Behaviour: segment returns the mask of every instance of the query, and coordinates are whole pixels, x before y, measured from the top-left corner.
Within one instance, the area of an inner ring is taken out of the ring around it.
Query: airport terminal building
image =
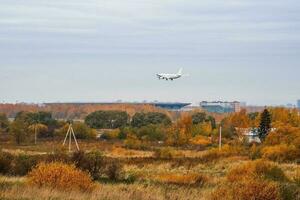
[[[227,113],[240,112],[241,108],[240,102],[236,101],[231,102],[217,101],[213,101],[209,102],[207,101],[203,101],[201,102],[200,103],[200,107],[208,112],[217,113]]]

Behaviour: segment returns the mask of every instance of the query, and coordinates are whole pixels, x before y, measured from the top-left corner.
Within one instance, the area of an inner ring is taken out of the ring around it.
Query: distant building
[[[160,108],[171,110],[179,110],[191,104],[192,103],[167,103],[161,102],[158,102],[154,103],[147,103],[153,105]]]
[[[297,107],[293,104],[291,103],[289,103],[284,107],[289,108],[295,108]]]
[[[300,100],[298,100],[297,102],[297,106],[300,110]]]
[[[237,133],[240,139],[241,140],[245,139],[248,141],[246,142],[253,143],[261,143],[261,141],[259,137],[258,128],[236,128]]]
[[[241,107],[240,102],[236,101],[232,102],[214,101],[211,102],[203,101],[200,103],[200,107],[208,112],[217,113],[226,113],[239,112],[241,111]]]
[[[240,140],[246,139],[247,142],[252,143],[261,143],[261,141],[259,137],[259,128],[251,127],[253,128],[235,128],[237,134]],[[277,130],[278,129],[274,128],[272,128],[268,131],[273,132]]]

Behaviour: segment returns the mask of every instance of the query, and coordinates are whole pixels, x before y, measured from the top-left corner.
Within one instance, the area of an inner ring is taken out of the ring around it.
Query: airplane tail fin
[[[179,75],[183,75],[182,74],[183,69],[181,68],[180,68],[177,74]]]

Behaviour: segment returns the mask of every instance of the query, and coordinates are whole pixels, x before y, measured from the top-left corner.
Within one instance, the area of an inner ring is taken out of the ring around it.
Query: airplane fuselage
[[[183,68],[179,69],[178,73],[174,73],[170,74],[166,73],[162,73],[156,74],[158,78],[158,79],[171,80],[177,79],[181,77],[182,77],[182,69]]]
[[[159,79],[172,80],[177,79],[181,77],[181,75],[177,74],[157,74],[157,75]]]

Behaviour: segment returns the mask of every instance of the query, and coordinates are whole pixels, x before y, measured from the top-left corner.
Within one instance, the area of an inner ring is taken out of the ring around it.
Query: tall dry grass
[[[148,185],[138,184],[133,184],[129,185],[123,184],[109,184],[107,185],[97,185],[93,192],[88,192],[72,191],[66,192],[54,189],[48,188],[44,188],[25,186],[14,186],[10,188],[3,190],[0,189],[0,199],[10,199],[19,200],[23,199],[38,200],[50,199],[63,200],[69,199],[70,200],[126,200],[171,200],[176,199],[181,200],[205,200],[210,191],[196,188],[180,187],[166,187],[164,186],[160,187]]]
[[[186,174],[166,173],[162,173],[164,174],[161,174],[154,176],[153,180],[154,180],[161,183],[170,184],[180,185],[191,186],[202,186],[206,183],[208,182],[208,177],[203,175],[203,174],[190,173]]]

